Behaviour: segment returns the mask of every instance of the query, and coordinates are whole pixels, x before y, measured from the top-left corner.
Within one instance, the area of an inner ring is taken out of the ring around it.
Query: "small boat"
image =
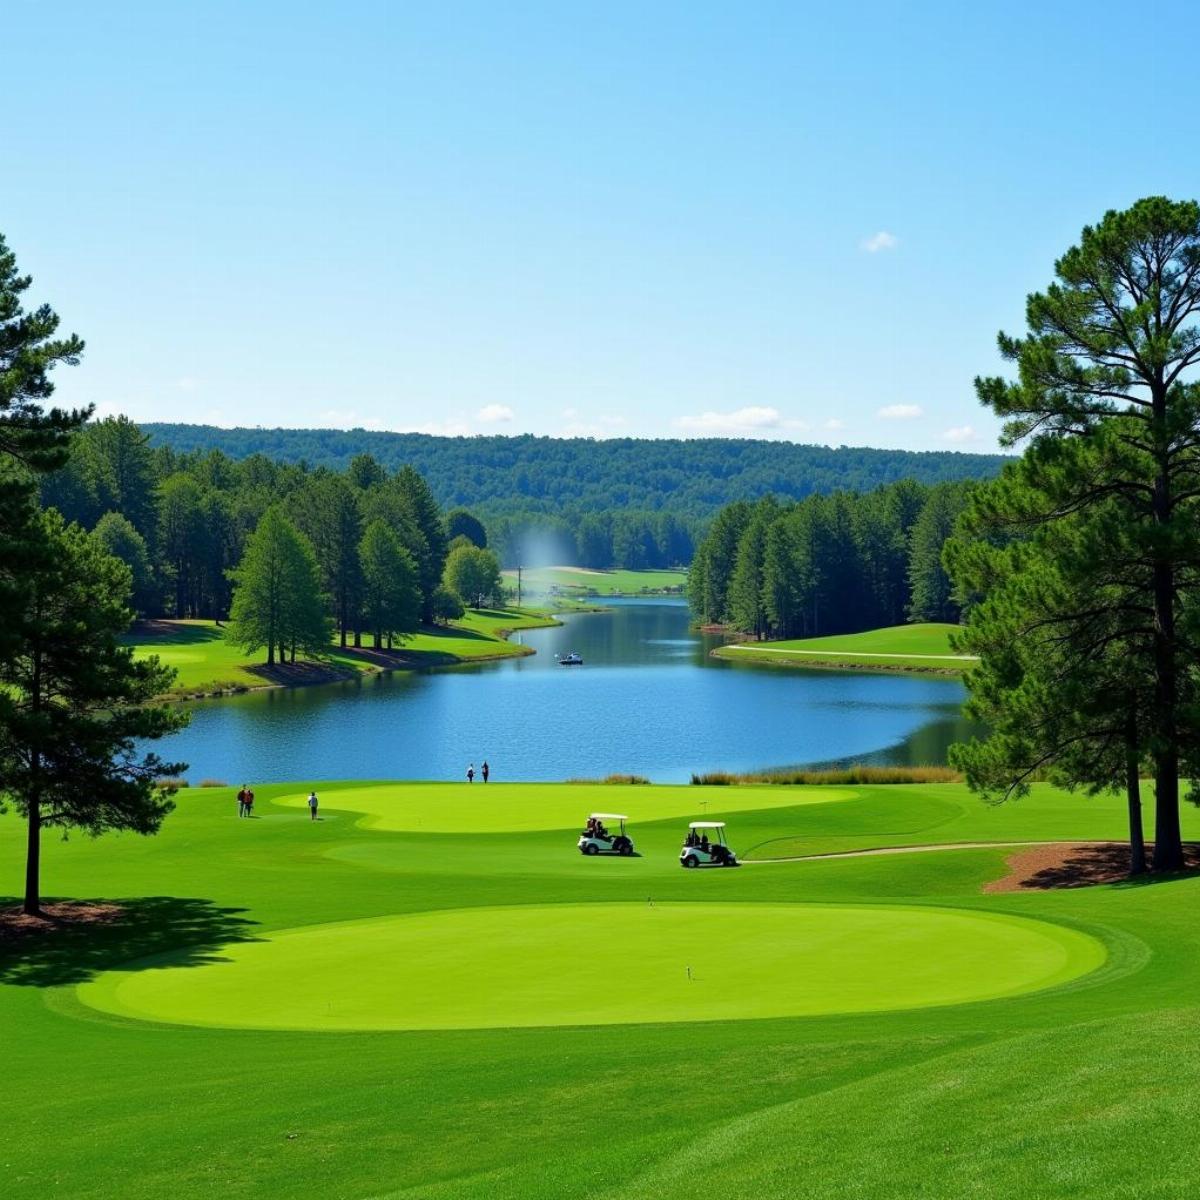
[[[583,665],[583,659],[577,652],[572,652],[568,654],[557,658],[558,665],[565,666],[570,666]]]

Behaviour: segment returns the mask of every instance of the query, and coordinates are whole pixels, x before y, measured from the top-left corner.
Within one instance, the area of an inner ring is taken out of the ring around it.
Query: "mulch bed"
[[[78,902],[45,903],[40,916],[31,916],[23,912],[19,907],[0,910],[0,944],[13,942],[29,937],[93,925],[108,924],[123,916],[125,910],[119,906]]]
[[[1128,845],[1120,843],[1074,844],[1046,844],[1016,851],[1007,858],[1008,875],[986,885],[983,890],[988,893],[1075,888],[1129,881],[1130,855]],[[1200,871],[1200,846],[1190,845],[1184,848],[1187,873]],[[1146,847],[1148,861],[1154,846],[1149,842]]]

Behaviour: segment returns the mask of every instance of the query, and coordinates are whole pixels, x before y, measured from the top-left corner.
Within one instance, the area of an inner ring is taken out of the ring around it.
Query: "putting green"
[[[107,972],[77,989],[83,1003],[111,1013],[170,1023],[267,1029],[402,1030],[706,1021],[890,1010],[988,999],[1047,988],[1095,969],[1105,960],[1105,947],[1087,935],[1052,924],[1005,915],[927,907],[700,903],[570,904],[452,910],[307,927],[274,933],[267,940],[231,945],[221,959],[198,966],[172,966],[168,958]]]
[[[363,825],[379,830],[438,833],[519,832],[580,828],[591,811],[627,813],[636,840],[636,823],[672,819],[720,819],[735,812],[851,800],[856,795],[852,790],[815,787],[799,789],[774,786],[702,789],[694,786],[576,786],[560,784],[404,784],[342,789],[319,795],[323,808],[364,813]],[[308,792],[280,796],[274,803],[303,809]]]

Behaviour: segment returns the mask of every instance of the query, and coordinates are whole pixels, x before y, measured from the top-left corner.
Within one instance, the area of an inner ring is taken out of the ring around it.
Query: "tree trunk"
[[[1153,576],[1155,620],[1154,651],[1155,687],[1155,736],[1153,750],[1155,770],[1155,835],[1153,866],[1156,871],[1174,871],[1184,866],[1179,808],[1179,760],[1177,718],[1178,696],[1175,657],[1175,622],[1174,615],[1175,581],[1172,563],[1160,560],[1154,563]],[[1170,518],[1169,471],[1164,462],[1155,481],[1154,508],[1155,522],[1164,536]]]
[[[28,830],[25,887],[23,910],[25,914],[35,916],[40,915],[40,842],[41,822],[40,803],[36,798],[30,800],[28,814]]]
[[[1127,794],[1130,841],[1130,876],[1138,876],[1146,873],[1146,862],[1140,790],[1139,759],[1136,732],[1131,731],[1126,744],[1126,760]]]
[[[268,646],[267,665],[273,665],[275,661],[275,645],[273,641],[268,641]]]

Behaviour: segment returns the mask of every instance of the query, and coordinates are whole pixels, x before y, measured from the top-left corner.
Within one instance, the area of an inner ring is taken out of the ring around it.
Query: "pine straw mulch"
[[[1008,874],[985,885],[983,891],[989,893],[1076,888],[1130,881],[1130,854],[1128,845],[1123,843],[1076,843],[1072,844],[1044,844],[1017,851],[1007,857]],[[1187,874],[1200,871],[1200,845],[1186,845],[1184,849]],[[1154,846],[1148,842],[1146,849],[1148,862]],[[1148,881],[1157,877],[1149,875],[1139,877]]]
[[[90,926],[108,924],[120,919],[126,912],[121,906],[80,902],[60,902],[43,904],[41,915],[33,916],[24,913],[20,907],[0,909],[0,945],[35,936]]]

